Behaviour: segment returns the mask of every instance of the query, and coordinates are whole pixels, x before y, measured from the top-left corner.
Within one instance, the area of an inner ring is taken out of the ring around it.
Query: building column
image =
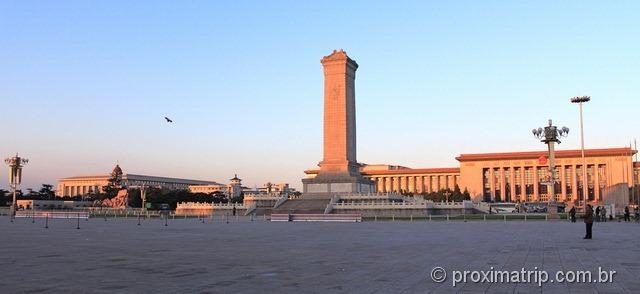
[[[520,168],[520,184],[521,182],[520,189],[521,189],[520,194],[521,196],[520,201],[522,202],[526,202],[527,200],[526,186],[525,179],[525,167],[523,164]]]
[[[567,200],[566,181],[566,169],[564,165],[560,165],[560,176],[561,192],[562,194],[561,199],[566,202]]]
[[[504,202],[506,201],[506,191],[505,186],[506,188],[505,179],[505,174],[504,169],[505,168],[501,167],[499,169],[499,183],[501,191],[501,201]]]
[[[594,183],[594,197],[596,200],[597,201],[602,201],[602,199],[600,199],[600,194],[599,177],[599,173],[598,162],[594,163],[594,175],[593,177],[595,182]]]
[[[512,202],[516,202],[516,197],[517,193],[515,187],[515,169],[512,165],[509,169],[510,171],[510,197],[511,197],[510,201]]]
[[[495,200],[495,186],[496,188],[495,180],[494,169],[495,168],[491,167],[489,169],[489,174],[490,192],[490,200],[493,201]]]
[[[392,191],[392,184],[393,178],[391,177],[386,177],[385,180],[385,192],[388,193]]]
[[[577,166],[578,165],[574,164],[572,166],[572,176],[571,174],[572,180],[572,201],[579,200],[577,175]]]
[[[442,177],[444,181],[444,182],[443,186],[444,184],[445,189],[451,189],[451,183],[450,179],[448,175],[445,175]]]
[[[396,177],[391,177],[392,181],[391,192],[397,193],[398,191],[399,184],[398,182],[398,178]]]
[[[537,166],[533,166],[533,174],[534,190],[534,194],[532,198],[532,201],[538,201],[540,200],[539,189],[539,185],[538,168]]]
[[[418,176],[417,178],[418,184],[417,182],[418,187],[417,191],[419,192],[417,193],[424,193],[424,177],[422,176]]]
[[[428,176],[420,176],[419,179],[421,183],[420,186],[422,189],[423,193],[427,193],[428,191]]]
[[[396,189],[395,188],[397,184],[397,179],[394,177],[389,177],[390,183],[390,187],[389,192],[396,192]]]
[[[411,176],[409,177],[408,178],[408,188],[409,192],[414,193],[416,193],[415,176]]]
[[[401,186],[400,191],[404,192],[408,192],[408,177],[403,177],[405,176],[401,177],[401,182],[400,180]]]
[[[393,177],[393,186],[392,191],[396,193],[399,193],[400,189],[400,184],[399,177]]]
[[[432,176],[430,177],[431,185],[431,190],[432,192],[436,192],[439,191],[439,187],[438,189],[439,183],[439,176]]]

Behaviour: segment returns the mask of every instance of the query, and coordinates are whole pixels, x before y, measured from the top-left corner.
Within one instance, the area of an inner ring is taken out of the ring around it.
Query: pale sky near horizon
[[[624,147],[640,135],[638,117],[640,106],[640,1],[399,1],[140,1],[0,1],[0,157],[5,158],[18,152],[31,160],[24,172],[24,188],[56,183],[57,178],[78,175],[108,173],[117,161],[127,173],[211,180],[226,183],[236,172],[249,188],[268,182],[287,182],[300,189],[304,169],[314,168],[322,156],[322,57],[341,47],[360,64],[356,80],[358,158],[359,162],[396,164],[412,167],[457,167],[454,157],[462,153],[544,150],[545,146],[533,138],[530,129],[545,125],[548,118],[572,130],[558,149],[579,149],[578,107],[569,103],[570,96],[591,95],[593,100],[585,106],[585,137],[587,148]],[[0,188],[8,189],[5,175],[0,180]],[[174,124],[165,124],[163,116],[172,117]]]

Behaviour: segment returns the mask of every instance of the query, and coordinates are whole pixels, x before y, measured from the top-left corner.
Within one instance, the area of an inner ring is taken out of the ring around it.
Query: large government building
[[[78,176],[59,179],[56,191],[56,196],[61,197],[70,196],[70,197],[96,193],[102,193],[102,187],[108,185],[111,174],[102,174],[100,175]],[[178,190],[187,189],[191,186],[198,185],[213,185],[218,183],[211,181],[206,181],[187,179],[131,174],[122,174],[122,185],[126,187],[142,186],[155,187]],[[122,171],[117,165],[113,172],[117,170]]]
[[[242,180],[236,175],[230,180],[229,184],[217,183],[219,182],[155,176],[132,174],[122,174],[122,186],[127,187],[138,187],[143,186],[160,188],[174,190],[188,190],[192,193],[204,193],[209,194],[215,192],[221,192],[232,197],[238,197],[242,192],[258,194],[273,194],[271,193],[284,194],[293,193],[297,191],[289,186],[289,184],[283,183],[275,184],[267,183],[262,187],[253,189],[242,186]],[[113,176],[110,174],[104,174],[100,175],[91,175],[70,177],[59,179],[56,194],[59,198],[67,196],[72,197],[103,192],[103,187],[108,185],[109,179]],[[120,167],[116,166],[113,171],[122,173]]]
[[[494,201],[521,202],[544,201],[549,200],[548,187],[549,176],[546,150],[533,152],[519,152],[468,154],[462,154],[455,159],[459,162],[459,167],[439,168],[412,168],[390,165],[370,165],[362,164],[360,170],[363,176],[374,181],[377,192],[385,192],[412,193],[416,194],[434,192],[444,189],[453,189],[457,185],[463,190],[468,190],[474,201]],[[568,150],[556,151],[556,197],[557,201],[570,202],[582,197],[583,185],[587,185],[588,200],[592,202],[607,203],[618,197],[627,197],[629,189],[640,182],[640,164],[633,161],[633,156],[637,151],[628,147],[624,148],[590,149],[585,151],[587,179],[583,179],[581,150]],[[312,179],[319,171],[315,169],[304,171]]]

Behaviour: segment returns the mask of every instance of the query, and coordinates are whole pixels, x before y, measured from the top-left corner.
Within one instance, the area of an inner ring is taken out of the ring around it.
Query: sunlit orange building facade
[[[459,167],[443,168],[411,168],[389,165],[364,165],[360,168],[363,176],[374,181],[377,192],[422,193],[434,192],[444,189],[452,189],[457,185],[463,190],[468,190],[473,201],[522,202],[545,201],[549,199],[548,188],[549,174],[545,151],[528,152],[489,153],[477,154],[462,154],[455,159],[459,162]],[[637,151],[627,147],[625,148],[590,149],[585,151],[587,174],[587,189],[588,201],[596,203],[607,203],[609,199],[629,198],[629,189],[640,182],[639,174],[640,164],[633,162],[633,156]],[[582,166],[581,150],[556,150],[556,178],[555,185],[556,197],[558,201],[570,203],[581,197],[584,183]],[[308,170],[304,172],[311,178],[316,174],[318,170]]]

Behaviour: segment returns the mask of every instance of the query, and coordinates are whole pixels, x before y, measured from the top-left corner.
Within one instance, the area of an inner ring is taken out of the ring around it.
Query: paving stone
[[[582,240],[584,225],[565,222],[424,222],[304,223],[275,223],[244,220],[227,224],[208,221],[204,223],[189,219],[170,220],[167,227],[161,220],[145,220],[140,227],[135,219],[93,219],[81,223],[81,229],[77,231],[75,221],[50,220],[49,229],[45,229],[41,219],[34,224],[28,219],[19,219],[13,224],[5,217],[0,217],[0,242],[4,248],[0,256],[0,292],[91,293],[123,292],[148,293],[392,293],[638,293],[640,289],[640,223],[599,223],[594,226],[594,240]],[[452,287],[452,270],[486,271],[492,269],[513,271],[541,269],[552,275],[561,270],[590,270],[596,276],[598,268],[617,271],[612,283],[546,283],[539,287],[536,283],[464,283]],[[448,279],[442,283],[431,281],[430,272],[437,265],[447,270]]]

